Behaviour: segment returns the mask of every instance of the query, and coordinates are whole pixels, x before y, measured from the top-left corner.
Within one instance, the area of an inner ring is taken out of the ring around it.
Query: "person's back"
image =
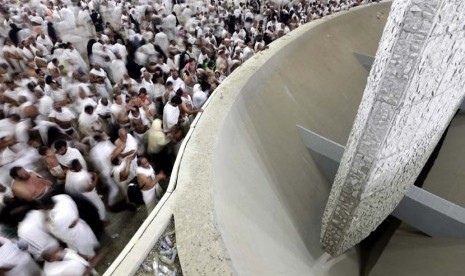
[[[108,173],[111,169],[111,155],[115,148],[114,144],[110,142],[112,141],[106,140],[101,140],[103,141],[98,141],[91,149],[89,153],[89,155],[92,161],[94,166],[97,170],[100,173],[105,172],[103,173]]]
[[[28,243],[28,250],[33,256],[36,260],[40,260],[42,252],[47,248],[51,246],[58,246],[59,244],[57,240],[50,234],[46,226],[46,217],[44,212],[40,210],[31,210],[26,216],[23,221],[19,223],[17,232],[20,239]]]
[[[67,173],[66,177],[65,186],[65,191],[70,194],[77,195],[82,194],[88,191],[87,187],[91,181],[91,177],[88,171],[82,170],[78,172],[70,170]]]
[[[168,54],[168,50],[169,42],[168,37],[162,30],[155,35],[155,43],[160,46],[160,47],[163,51],[166,56]]]
[[[152,123],[152,125],[148,132],[148,139],[147,152],[150,154],[156,154],[162,151],[162,150],[170,141],[166,136],[163,131],[162,126],[162,121],[159,119],[155,119]]]
[[[80,163],[76,158],[71,163],[71,167],[66,176],[65,185],[65,190],[70,194],[76,196],[83,196],[89,200],[97,209],[99,214],[100,220],[103,221],[106,219],[106,213],[104,204],[102,200],[97,193],[95,189],[98,180],[96,176],[93,179],[91,174],[87,170],[83,169]]]
[[[208,98],[207,93],[203,92],[200,88],[200,85],[197,84],[198,86],[197,90],[195,85],[194,87],[193,102],[194,108],[201,108]]]
[[[95,256],[95,249],[99,244],[94,234],[88,224],[79,217],[78,209],[76,204],[70,196],[63,194],[52,197],[54,204],[53,208],[49,212],[49,227],[52,234],[67,244],[69,248],[74,249],[82,255],[87,257],[91,257]]]
[[[177,105],[175,106],[170,102],[165,105],[165,106],[163,110],[163,129],[165,133],[169,132],[172,127],[178,123],[179,115],[180,115],[180,111]],[[177,96],[173,97],[174,98]]]

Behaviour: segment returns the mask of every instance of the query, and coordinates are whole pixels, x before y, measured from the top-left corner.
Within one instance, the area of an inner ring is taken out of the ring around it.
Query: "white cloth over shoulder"
[[[199,84],[195,84],[193,90],[193,104],[195,108],[201,108],[208,98],[207,93],[201,90],[201,88]]]
[[[112,172],[113,178],[119,185],[124,194],[127,195],[127,185],[133,180],[136,175],[137,163],[131,162],[129,170],[129,174],[125,181],[120,179],[120,174],[123,170],[126,165],[127,159],[128,158],[124,158],[120,165],[114,166]]]
[[[89,155],[95,167],[99,173],[110,173],[112,167],[111,162],[111,156],[115,148],[115,145],[108,140],[97,143],[91,150],[90,149]]]
[[[41,255],[47,248],[59,246],[58,242],[49,232],[47,228],[45,219],[46,217],[45,212],[37,210],[33,210],[29,211],[25,218],[19,223],[18,228],[18,237],[23,241],[27,242],[28,246],[28,250],[33,256],[37,261],[42,259]]]
[[[153,154],[155,154],[161,152],[164,147],[170,142],[170,139],[168,139],[163,131],[162,126],[162,121],[159,119],[155,119],[152,123],[151,127],[148,131],[148,142],[147,149],[148,153]]]
[[[64,275],[69,276],[80,276],[84,275],[85,271],[89,267],[89,263],[75,252],[74,250],[64,249],[65,253],[62,261],[50,262],[45,262],[43,268],[45,276],[60,276]]]
[[[31,257],[28,252],[20,250],[17,245],[12,242],[8,239],[0,236],[0,244],[2,244],[0,247],[0,267],[5,268],[12,268],[3,275],[9,276],[37,276],[41,275],[41,270]]]
[[[135,150],[136,151],[138,147],[136,139],[130,134],[128,133],[127,135],[127,139],[125,148],[123,149],[122,154],[128,153],[129,152],[133,150]]]
[[[147,190],[145,190],[141,189],[142,194],[144,202],[148,211],[150,212],[155,206],[158,200],[157,199],[158,194],[162,193],[161,187],[157,182],[151,189]],[[136,171],[138,175],[140,174],[145,176],[154,180],[156,176],[152,166],[148,168],[138,167]]]
[[[99,215],[100,220],[106,220],[106,212],[104,204],[102,200],[97,193],[95,188],[90,191],[87,191],[87,187],[92,183],[92,178],[90,173],[86,170],[82,170],[78,172],[68,171],[66,175],[65,186],[65,190],[69,193],[73,195],[83,195],[87,199],[97,208]]]
[[[91,257],[95,256],[95,248],[99,246],[97,239],[88,224],[80,218],[76,204],[68,195],[63,194],[52,197],[52,199],[55,203],[53,209],[49,211],[49,228],[51,233],[67,244],[69,248],[75,250],[83,255]]]
[[[64,166],[69,168],[71,163],[73,159],[78,159],[81,165],[84,169],[87,169],[87,164],[84,159],[81,153],[76,149],[68,146],[67,149],[66,153],[63,155],[56,154],[59,163]]]
[[[163,128],[164,132],[169,132],[172,127],[178,123],[180,112],[179,108],[174,106],[169,103],[167,103],[164,108],[163,113]]]

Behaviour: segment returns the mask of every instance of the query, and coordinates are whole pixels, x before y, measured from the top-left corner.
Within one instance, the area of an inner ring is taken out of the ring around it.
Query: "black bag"
[[[128,188],[127,193],[129,202],[130,202],[137,205],[141,205],[145,204],[143,200],[143,198],[142,193],[140,188],[137,184],[131,183],[128,186]]]

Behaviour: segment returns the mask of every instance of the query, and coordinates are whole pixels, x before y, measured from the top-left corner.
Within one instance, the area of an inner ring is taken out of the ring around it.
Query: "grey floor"
[[[106,253],[103,258],[99,263],[96,269],[102,275],[106,270],[117,257],[143,222],[147,216],[147,214],[144,205],[134,212],[128,211],[117,212],[119,213],[106,212],[111,223],[105,228],[107,235],[107,237],[101,241],[102,248]]]

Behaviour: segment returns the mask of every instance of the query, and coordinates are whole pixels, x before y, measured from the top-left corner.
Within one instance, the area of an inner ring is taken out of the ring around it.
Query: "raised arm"
[[[120,172],[120,181],[126,181],[130,173],[130,166],[133,159],[135,158],[136,154],[137,153],[134,153],[128,157],[126,161],[124,169]]]

